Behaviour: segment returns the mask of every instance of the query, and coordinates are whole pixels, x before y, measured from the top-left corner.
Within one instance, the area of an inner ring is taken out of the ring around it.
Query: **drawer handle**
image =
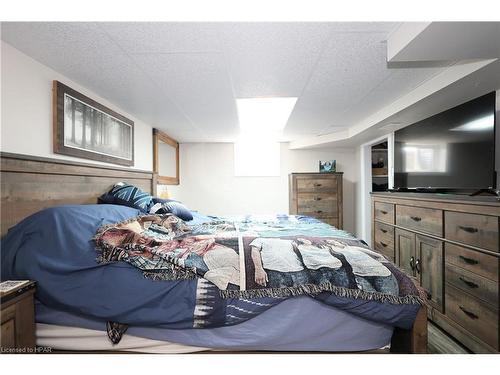
[[[410,259],[409,264],[413,272],[415,269],[415,260],[413,256]]]
[[[466,232],[471,233],[477,233],[478,231],[478,229],[473,227],[463,226],[458,226],[458,228]]]
[[[468,264],[473,265],[479,264],[479,260],[478,262],[477,260],[462,256],[463,255],[459,255],[459,258],[463,260],[464,262]]]
[[[410,216],[411,219],[417,222],[419,222],[423,219],[420,217],[414,216]]]
[[[379,243],[384,247],[384,248],[388,246],[386,243],[382,242]]]
[[[314,211],[319,214],[324,212],[321,210],[316,210],[318,211]]]
[[[382,229],[380,229],[383,234],[384,232],[384,234],[388,232],[387,230],[380,228]]]
[[[464,278],[460,276],[459,279],[469,287],[475,289],[473,288],[478,288],[479,286],[475,283],[465,279],[466,278]]]
[[[315,196],[314,201],[319,201],[323,198],[319,197],[316,197]]]
[[[315,182],[314,187],[321,187],[322,185],[323,184],[316,183]]]
[[[418,271],[416,272],[420,274],[421,272],[421,264],[420,259],[417,259],[415,265],[415,270]]]
[[[380,212],[384,215],[388,214],[388,212],[384,210],[380,210]]]
[[[465,313],[468,317],[475,320],[479,318],[477,315],[467,310],[461,306],[459,306],[460,310]]]

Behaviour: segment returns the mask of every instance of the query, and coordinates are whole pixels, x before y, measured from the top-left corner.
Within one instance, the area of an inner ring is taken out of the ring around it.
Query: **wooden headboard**
[[[26,217],[44,208],[67,204],[97,204],[97,198],[117,182],[124,181],[139,187],[151,194],[156,194],[156,175],[151,171],[144,171],[99,165],[8,153],[1,153],[1,236],[10,228]]]

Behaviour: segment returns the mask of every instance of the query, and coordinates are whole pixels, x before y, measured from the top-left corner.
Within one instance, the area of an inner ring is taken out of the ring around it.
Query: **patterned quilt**
[[[343,297],[376,301],[394,304],[419,304],[421,299],[418,291],[410,280],[386,258],[370,249],[361,241],[349,234],[314,219],[298,216],[247,216],[215,219],[211,222],[190,226],[175,216],[168,215],[145,215],[124,222],[103,226],[95,236],[100,262],[125,261],[141,270],[146,277],[158,280],[178,280],[199,278],[198,293],[200,297],[216,292],[223,298],[251,299],[261,297],[284,298],[303,294],[312,295],[327,292]]]

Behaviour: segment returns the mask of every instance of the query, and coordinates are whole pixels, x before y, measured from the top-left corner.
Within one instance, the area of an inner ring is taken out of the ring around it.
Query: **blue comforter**
[[[165,328],[182,329],[195,327],[197,280],[156,281],[145,278],[139,270],[124,262],[101,264],[96,263],[96,252],[92,238],[100,226],[133,218],[141,213],[137,210],[123,206],[107,205],[87,205],[83,206],[65,206],[47,209],[30,216],[11,229],[1,242],[1,279],[29,279],[37,281],[37,298],[45,305],[57,310],[105,321],[113,321],[135,326],[153,326],[160,325]],[[411,327],[420,306],[415,304],[393,304],[339,297],[328,293],[322,293],[313,297],[326,304],[342,309],[365,319],[407,329]],[[237,324],[258,314],[285,300],[281,298],[222,299],[215,293],[214,316],[221,314],[235,317],[224,321],[226,325]],[[210,219],[194,213],[194,225]],[[214,318],[212,327],[219,321]]]

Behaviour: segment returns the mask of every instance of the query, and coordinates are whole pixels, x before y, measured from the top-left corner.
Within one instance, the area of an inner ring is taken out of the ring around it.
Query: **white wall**
[[[52,81],[57,80],[79,91],[134,121],[134,169],[152,170],[152,127],[135,118],[108,101],[69,79],[26,55],[2,41],[1,46],[1,151],[61,159],[84,161],[89,163],[106,164],[86,159],[81,159],[53,153],[52,134]]]
[[[277,177],[234,177],[234,170],[233,144],[225,143],[194,143],[180,145],[180,186],[168,186],[171,197],[180,200],[192,209],[205,213],[218,215],[222,214],[269,213],[288,213],[288,175],[292,172],[317,172],[319,160],[337,159],[337,170],[344,172],[344,228],[348,231],[355,233],[355,203],[354,199],[358,173],[358,164],[355,151],[351,149],[332,149],[290,150],[287,143],[281,144],[281,175]],[[258,144],[255,151],[258,152]]]
[[[388,184],[389,188],[393,188],[393,161],[394,133],[390,133],[363,144],[357,148],[357,152],[359,165],[359,177],[358,175],[359,186],[356,192],[355,199],[357,203],[356,226],[356,235],[370,244],[371,242],[371,202],[372,182],[372,175],[371,170],[372,156],[371,147],[383,141],[387,141],[388,147],[388,167],[389,173]]]

